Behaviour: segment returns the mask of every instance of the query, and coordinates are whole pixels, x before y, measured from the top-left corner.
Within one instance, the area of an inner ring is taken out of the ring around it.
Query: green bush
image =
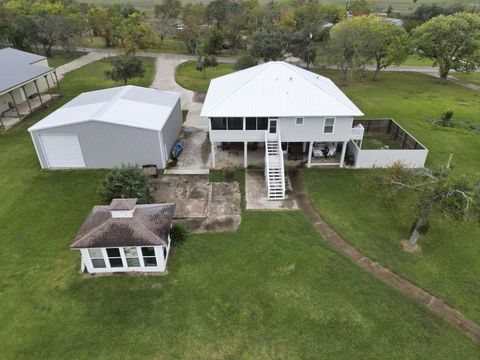
[[[170,235],[173,246],[177,246],[183,244],[188,238],[190,234],[189,231],[185,225],[180,223],[174,223],[170,231]]]
[[[238,58],[235,65],[235,68],[239,70],[245,69],[257,65],[257,61],[255,58],[250,55],[243,55]]]
[[[150,178],[140,167],[132,165],[122,165],[121,167],[112,169],[107,175],[98,190],[98,192],[102,197],[105,203],[109,204],[113,198],[137,198],[139,203],[146,204],[151,203],[153,199],[150,193],[154,188],[153,184]]]

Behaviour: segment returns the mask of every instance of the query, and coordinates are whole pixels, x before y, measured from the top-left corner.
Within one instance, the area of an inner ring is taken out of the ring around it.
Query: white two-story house
[[[268,198],[273,199],[281,199],[285,197],[284,159],[302,161],[308,166],[325,164],[343,167],[347,144],[350,140],[361,141],[363,134],[363,127],[352,128],[353,118],[364,115],[330,79],[285,62],[269,62],[211,80],[202,110],[201,116],[208,119],[211,145],[211,164],[215,169],[217,151],[234,151],[243,153],[244,167],[249,166],[249,153],[264,151],[265,172]]]

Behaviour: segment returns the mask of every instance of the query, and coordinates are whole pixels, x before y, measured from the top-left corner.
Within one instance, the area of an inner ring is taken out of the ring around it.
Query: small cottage
[[[90,273],[134,272],[165,272],[170,248],[170,231],[175,208],[175,204],[152,204],[136,205],[137,199],[114,199],[109,206],[95,206],[80,229],[70,248],[80,250],[82,271]]]

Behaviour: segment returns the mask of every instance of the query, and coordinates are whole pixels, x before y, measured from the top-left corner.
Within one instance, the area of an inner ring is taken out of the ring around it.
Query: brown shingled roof
[[[175,204],[160,204],[136,205],[133,217],[129,218],[112,218],[111,211],[113,203],[109,206],[95,206],[78,232],[74,242],[72,243],[71,248],[119,247],[124,246],[146,246],[167,245],[169,233],[175,208]]]

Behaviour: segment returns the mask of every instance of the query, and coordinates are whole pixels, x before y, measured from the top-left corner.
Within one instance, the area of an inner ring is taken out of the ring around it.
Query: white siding
[[[349,146],[354,156],[355,168],[384,168],[392,166],[394,163],[398,162],[402,163],[405,167],[412,168],[420,168],[424,167],[428,153],[428,149],[378,149],[380,150],[373,149],[361,150],[353,142],[349,142]]]

